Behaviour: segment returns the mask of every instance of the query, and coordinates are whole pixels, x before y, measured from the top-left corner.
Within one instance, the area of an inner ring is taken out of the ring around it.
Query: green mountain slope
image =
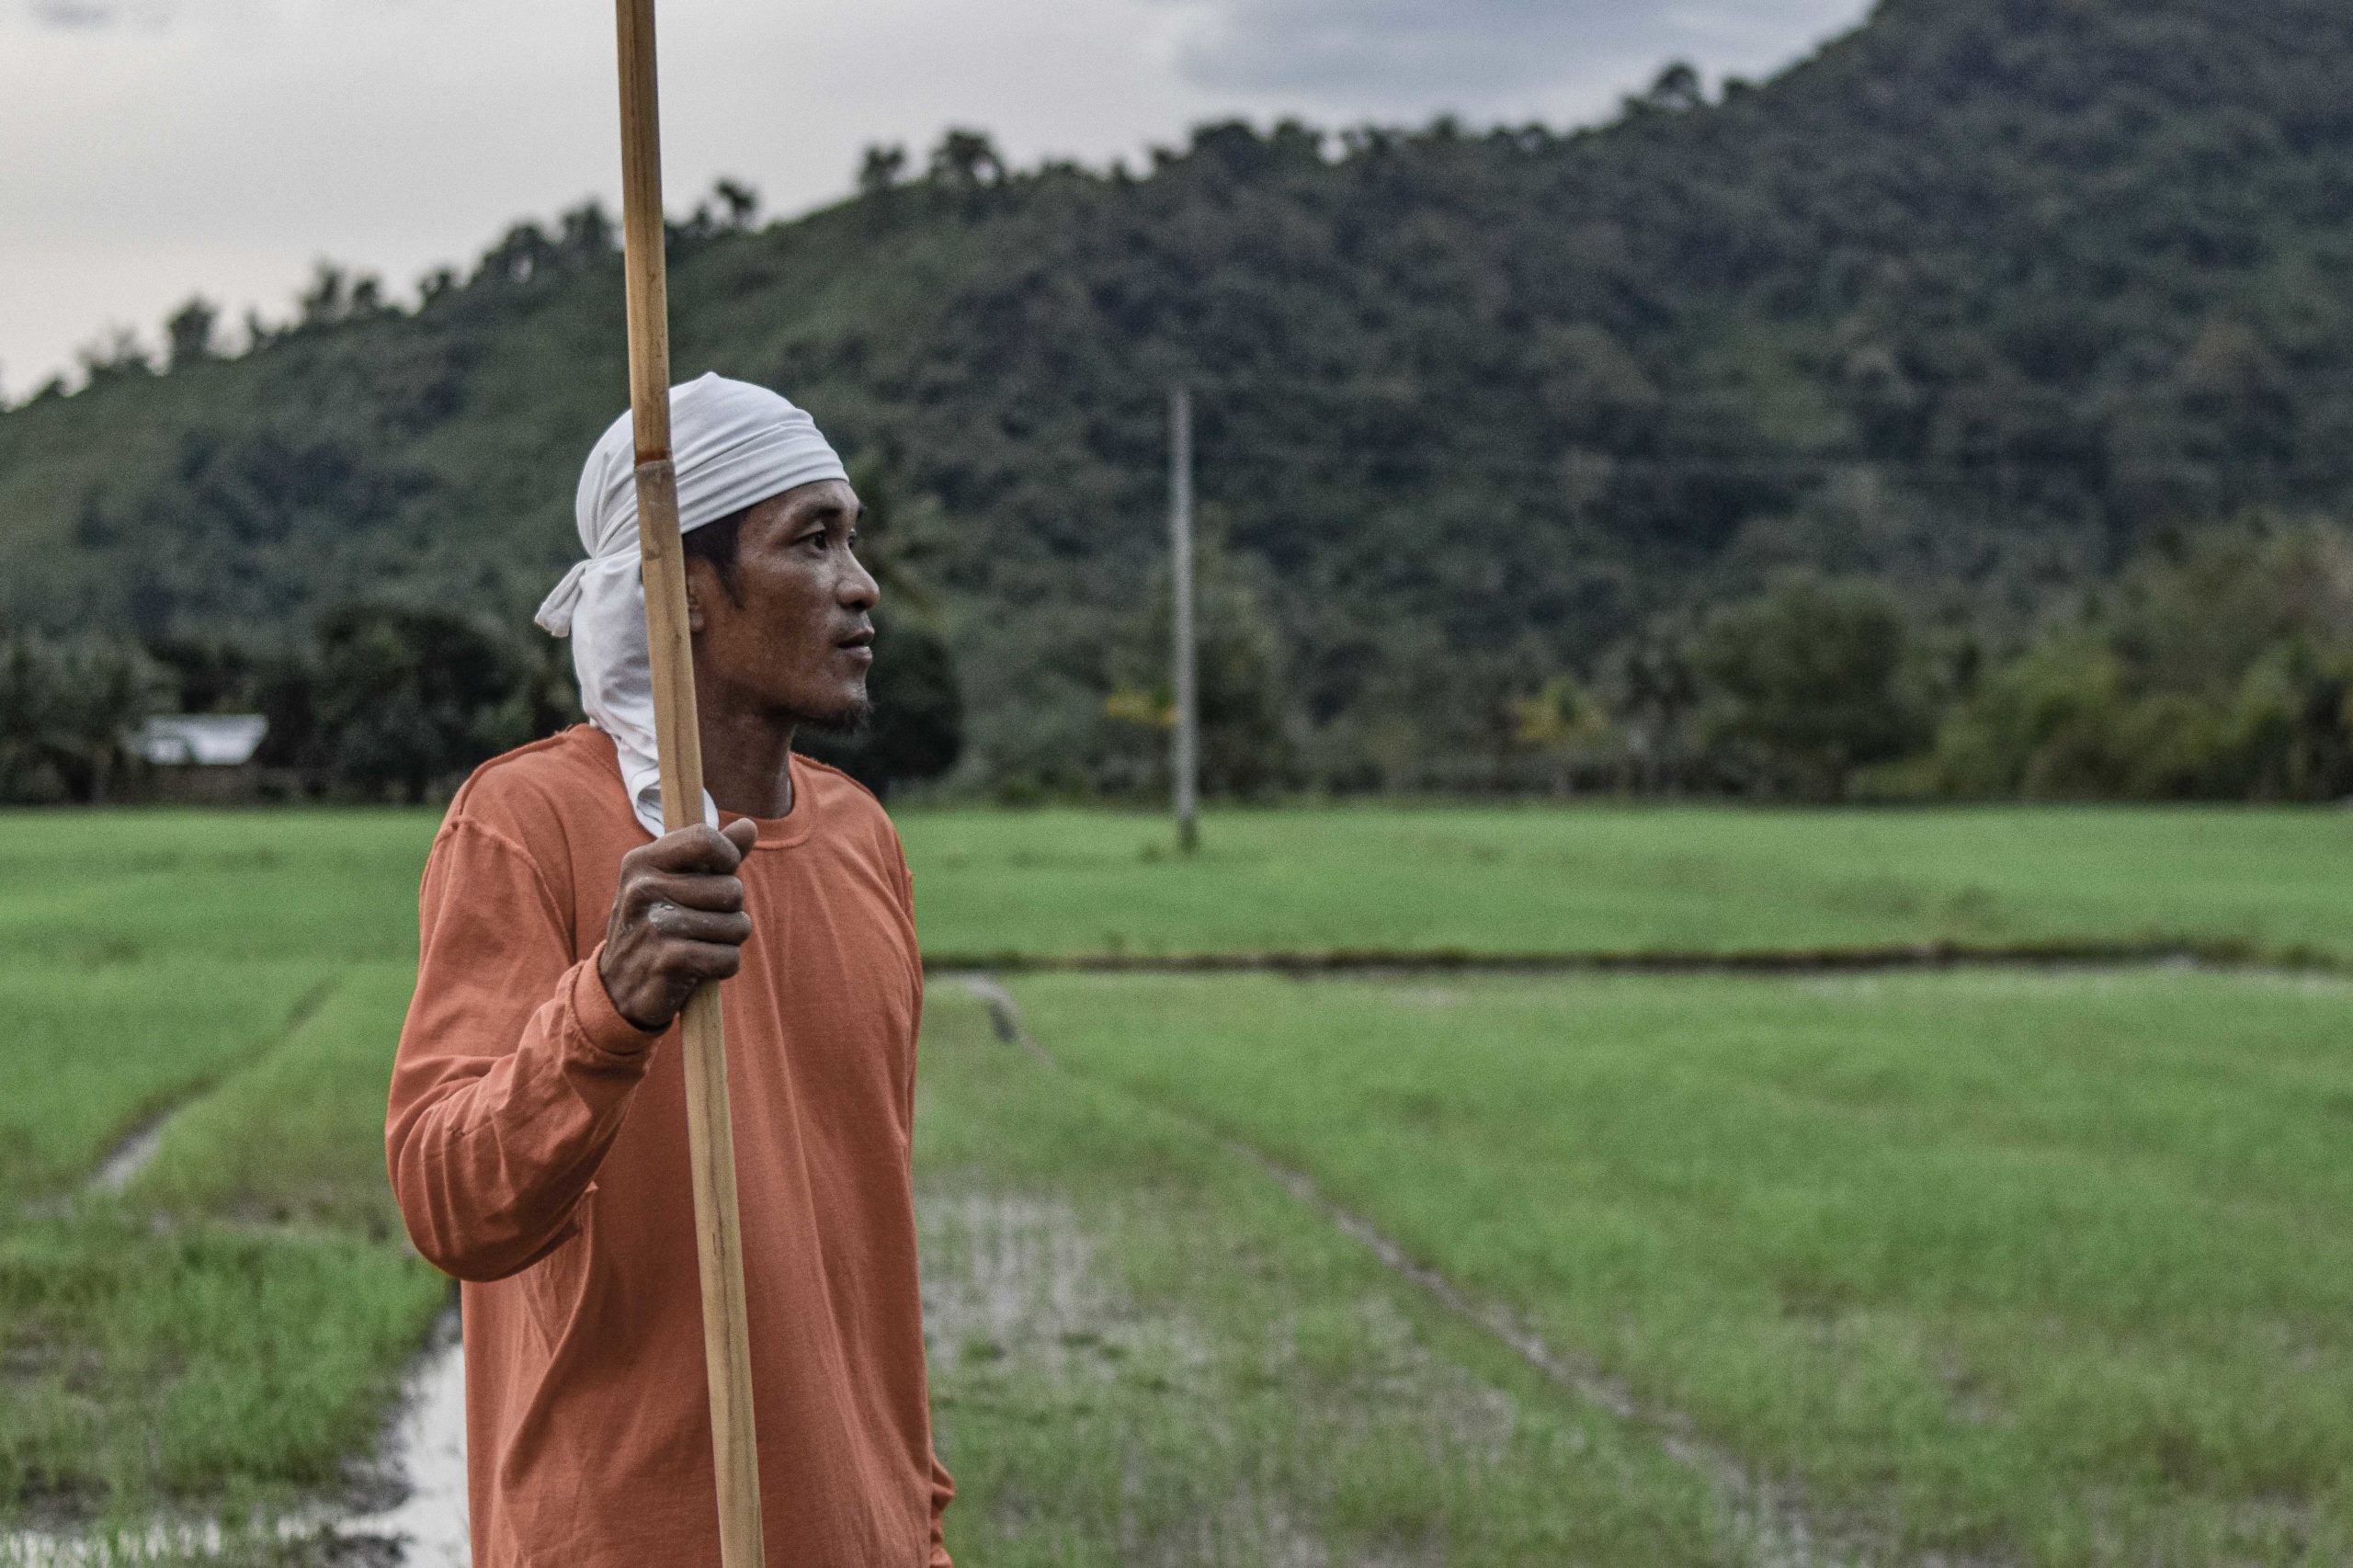
[[[1104,750],[1105,694],[1149,681],[1167,383],[1196,387],[1214,627],[1317,776],[1345,778],[1398,744],[1444,744],[1507,692],[1591,664],[1658,611],[1744,591],[1789,562],[1885,575],[1918,608],[1999,627],[2155,539],[2266,505],[2338,506],[2352,433],[2353,25],[2324,0],[1887,0],[1867,26],[1773,81],[1706,98],[1675,72],[1601,131],[1206,131],[1141,176],[1051,167],[994,183],[952,170],[760,232],[684,231],[673,251],[676,367],[763,379],[809,404],[846,448],[887,452],[898,483],[943,503],[935,563],[984,757],[1039,774]],[[619,270],[606,225],[575,218],[558,234],[526,226],[413,314],[332,299],[255,352],[153,375],[128,367],[0,416],[0,535],[12,555],[0,612],[30,625],[297,637],[321,608],[352,597],[430,598],[520,619],[573,552],[570,502],[579,456],[623,402]]]

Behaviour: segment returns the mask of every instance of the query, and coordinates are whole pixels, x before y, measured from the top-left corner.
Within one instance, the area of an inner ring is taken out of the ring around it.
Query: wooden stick
[[[665,830],[676,831],[702,821],[703,783],[670,429],[668,334],[654,0],[617,0],[621,102],[628,331],[642,559]],[[716,1471],[722,1568],[765,1568],[742,1243],[719,988],[710,983],[695,992],[681,1014],[693,1197]]]

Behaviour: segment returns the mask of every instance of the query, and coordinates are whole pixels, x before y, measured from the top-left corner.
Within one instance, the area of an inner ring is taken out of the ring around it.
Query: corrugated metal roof
[[[153,717],[145,721],[132,737],[133,748],[150,763],[164,766],[237,767],[250,761],[268,731],[267,720],[259,714],[228,715],[168,715]]]

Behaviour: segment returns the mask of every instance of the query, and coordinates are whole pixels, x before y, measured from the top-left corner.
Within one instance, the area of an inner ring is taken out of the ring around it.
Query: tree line
[[[134,745],[142,721],[156,715],[259,714],[267,723],[249,783],[255,800],[420,803],[444,799],[481,761],[581,721],[567,644],[460,614],[414,606],[352,603],[322,616],[306,645],[286,652],[257,652],[229,640],[185,639],[146,642],[99,636],[65,639],[0,629],[0,803],[46,805],[135,800],[154,792],[159,779]],[[917,624],[884,624],[879,643],[891,651],[871,683],[881,714],[858,734],[808,734],[800,748],[844,768],[879,792],[945,772],[961,751],[961,703],[943,646]]]
[[[1423,676],[1446,693],[1398,703],[1396,722],[1332,749],[1297,720],[1271,619],[1230,559],[1213,551],[1202,562],[1199,666],[1206,784],[1213,793],[1262,800],[1294,792],[1736,798],[1802,802],[1940,801],[2331,801],[2353,797],[2353,535],[2330,522],[2256,516],[2227,528],[2163,538],[2121,571],[2004,640],[1968,617],[1922,615],[1880,579],[1792,567],[1749,597],[1656,617],[1585,668],[1551,665],[1533,654],[1454,662],[1434,652]],[[1094,722],[1076,734],[1040,736],[1035,773],[995,784],[1000,795],[1155,797],[1166,788],[1165,615],[1151,610],[1131,620]]]
[[[814,410],[836,442],[938,506],[934,626],[964,699],[956,787],[1011,798],[1144,792],[1154,777],[1167,388],[1194,389],[1206,574],[1222,583],[1218,779],[1235,790],[1628,787],[1824,795],[1870,790],[1907,764],[1935,790],[2272,791],[2256,699],[2150,688],[2124,652],[2103,709],[2140,714],[2131,731],[2044,744],[2047,703],[1980,694],[2054,625],[2102,625],[2132,573],[2256,517],[2353,517],[2353,277],[2337,262],[2353,240],[2353,35],[2325,0],[2271,0],[2259,28],[2227,0],[1889,1],[1859,30],[1763,85],[1665,70],[1606,127],[1211,125],[1135,164],[1014,165],[977,130],[865,153],[845,201],[788,222],[763,222],[753,193],[714,191],[672,226],[676,363],[775,384]],[[568,513],[578,457],[626,400],[610,217],[587,204],[512,230],[412,294],[332,267],[234,354],[207,310],[176,312],[166,350],[94,351],[86,381],[0,414],[0,610],[26,631],[141,642],[233,635],[280,647],[351,602],[425,605],[517,626],[574,550]],[[1851,719],[1767,717],[1793,676],[1765,670],[1772,629],[1801,614],[1885,641],[1907,684]],[[2207,727],[2194,767],[2136,740],[2168,705]]]
[[[1791,570],[1749,598],[1653,622],[1588,671],[1472,666],[1447,731],[1403,725],[1338,772],[1292,718],[1273,620],[1230,556],[1211,546],[1199,571],[1199,677],[1205,781],[1214,793],[1245,800],[1363,790],[1465,794],[1699,795],[1802,801],[1964,800],[2329,801],[2353,797],[2353,534],[2321,521],[2254,517],[2230,528],[2165,540],[2006,648],[1992,648],[1971,624],[1922,619],[1876,580]],[[258,761],[279,797],[423,801],[445,793],[478,762],[579,719],[564,644],[429,608],[349,605],[323,618],[303,652],[260,655],[227,641],[55,641],[20,631],[0,640],[0,799],[14,803],[91,802],[137,792],[142,777],[129,737],[149,713],[259,712],[270,722]],[[1165,610],[1146,607],[1127,626],[1091,720],[1075,733],[1039,734],[1032,773],[993,778],[968,771],[956,788],[1015,802],[1057,798],[1155,800],[1165,790],[1170,709]],[[886,631],[874,680],[880,720],[859,737],[810,736],[807,747],[881,790],[948,775],[961,754],[961,699],[944,642],[904,625]]]

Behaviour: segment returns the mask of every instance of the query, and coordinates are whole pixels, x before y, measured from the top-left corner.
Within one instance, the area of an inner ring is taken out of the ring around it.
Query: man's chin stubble
[[[870,698],[862,693],[855,701],[830,712],[798,715],[797,725],[836,739],[852,739],[865,731],[871,722],[874,712],[874,703]]]

